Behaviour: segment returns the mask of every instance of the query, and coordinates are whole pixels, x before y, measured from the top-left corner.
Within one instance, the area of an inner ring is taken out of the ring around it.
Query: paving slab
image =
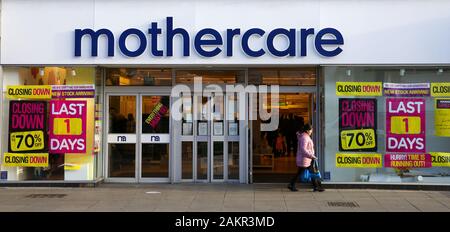
[[[388,212],[392,211],[399,212],[421,211],[428,212],[450,212],[450,191],[383,190],[365,189],[328,189],[324,192],[313,192],[309,186],[301,185],[298,192],[290,192],[284,184],[255,184],[251,185],[229,184],[151,184],[135,185],[117,184],[107,185],[94,188],[37,188],[31,187],[11,188],[0,188],[0,211],[5,212],[47,212],[52,211],[63,212],[94,211],[107,212],[111,211],[134,212],[172,211],[177,212],[210,212],[214,211],[239,212],[319,212],[323,211],[332,212],[366,212],[375,211]],[[26,198],[30,194],[67,194],[62,198]],[[327,203],[331,201],[340,202],[356,202],[359,207],[344,207],[340,206],[332,207]]]
[[[285,202],[283,201],[262,200],[261,200],[255,200],[255,211],[258,212],[285,212],[287,211],[287,207]]]

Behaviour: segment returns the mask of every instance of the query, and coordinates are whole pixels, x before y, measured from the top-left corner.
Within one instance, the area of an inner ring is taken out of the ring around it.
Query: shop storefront
[[[445,41],[450,34],[443,29],[450,21],[437,15],[448,15],[442,1],[415,2],[399,1],[386,7],[389,2],[364,1],[356,11],[351,1],[258,1],[244,2],[214,1],[157,1],[145,2],[134,0],[111,2],[104,0],[62,1],[22,1],[2,0],[1,6],[1,76],[3,93],[1,100],[1,183],[94,183],[99,181],[133,183],[161,182],[166,183],[286,183],[296,171],[297,132],[306,122],[314,127],[313,137],[324,181],[329,183],[420,184],[450,185],[450,89],[450,45]],[[400,10],[404,17],[397,17]]]

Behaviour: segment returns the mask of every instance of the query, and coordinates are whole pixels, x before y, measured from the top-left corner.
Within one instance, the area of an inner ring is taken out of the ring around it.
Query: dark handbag
[[[311,164],[309,168],[309,171],[312,173],[316,173],[320,172],[318,166],[317,160],[315,159],[314,159]]]

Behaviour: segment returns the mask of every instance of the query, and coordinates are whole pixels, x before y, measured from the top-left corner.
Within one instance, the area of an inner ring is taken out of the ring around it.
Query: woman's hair
[[[305,132],[311,130],[312,130],[312,126],[309,124],[305,124],[303,127],[303,132]]]

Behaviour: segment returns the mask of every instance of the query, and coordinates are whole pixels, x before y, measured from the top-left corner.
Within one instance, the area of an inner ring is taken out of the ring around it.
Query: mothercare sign
[[[50,142],[49,151],[52,153],[86,153],[86,119],[87,101],[72,101],[52,100],[50,103],[50,126],[49,130]]]

